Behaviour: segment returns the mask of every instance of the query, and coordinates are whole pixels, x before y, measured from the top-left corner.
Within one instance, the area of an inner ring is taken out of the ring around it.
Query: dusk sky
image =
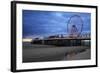
[[[62,34],[66,34],[66,35],[68,34],[67,29],[67,25],[69,20],[71,16],[76,15],[82,16],[81,17],[83,21],[83,29],[82,33],[87,33],[91,31],[90,29],[91,25],[91,15],[90,13],[86,13],[70,12],[61,12],[47,11],[43,11],[27,10],[23,10],[23,24],[22,22],[23,26],[23,37],[26,38],[26,37],[28,38],[38,36],[46,36],[53,35]],[[79,23],[80,21],[81,20],[77,20],[76,23]],[[77,28],[79,28],[78,26]]]

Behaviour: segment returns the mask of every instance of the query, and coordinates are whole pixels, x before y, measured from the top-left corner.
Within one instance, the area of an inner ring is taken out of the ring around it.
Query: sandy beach
[[[90,47],[84,46],[72,46],[70,47],[66,46],[62,47],[64,46],[59,47],[59,46],[46,45],[32,44],[28,42],[23,42],[23,51],[22,55],[23,57],[23,61],[24,63],[31,62],[37,62],[52,61],[62,61],[67,60],[65,61],[70,60],[81,60],[90,59],[91,58]]]

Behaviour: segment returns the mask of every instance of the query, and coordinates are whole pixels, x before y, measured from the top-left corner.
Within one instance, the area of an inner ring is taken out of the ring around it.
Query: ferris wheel
[[[69,37],[75,38],[73,37],[79,37],[81,35],[83,28],[83,21],[81,17],[82,16],[76,15],[74,15],[70,17],[67,24],[67,30]]]

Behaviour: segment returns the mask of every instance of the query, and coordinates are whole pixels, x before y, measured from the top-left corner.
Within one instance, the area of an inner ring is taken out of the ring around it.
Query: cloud
[[[76,15],[76,14],[81,16],[84,22],[84,26],[83,31],[90,31],[90,19],[91,21],[90,16],[90,14],[88,13],[83,13],[69,12],[60,12],[46,11],[41,11],[27,10],[23,10],[23,37],[28,36],[34,35],[34,36],[38,35],[37,36],[41,35],[42,36],[48,35],[59,34],[67,34],[67,25],[69,20],[71,16]],[[79,21],[75,22],[78,23],[78,22]]]

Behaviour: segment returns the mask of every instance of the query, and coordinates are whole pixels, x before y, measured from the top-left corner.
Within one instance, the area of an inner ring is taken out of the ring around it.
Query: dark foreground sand
[[[66,46],[62,47],[47,45],[42,45],[32,44],[24,42],[23,45],[23,54],[22,52],[23,56],[23,60],[24,64],[26,62],[36,62],[51,61],[56,61],[71,60],[77,60],[90,59],[91,56],[90,53],[91,55],[90,51],[90,47],[84,46],[80,46],[68,47]]]

